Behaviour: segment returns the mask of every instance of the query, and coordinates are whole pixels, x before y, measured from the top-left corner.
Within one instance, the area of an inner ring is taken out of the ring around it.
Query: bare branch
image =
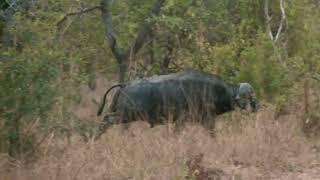
[[[142,25],[142,27],[138,33],[138,34],[134,43],[131,49],[130,50],[130,54],[131,54],[135,55],[141,48],[146,42],[148,38],[147,34],[150,32],[151,25],[153,25],[149,22],[146,22],[146,23]],[[166,0],[156,0],[155,4],[153,6],[151,13],[150,12],[150,17],[154,16],[158,16],[160,12],[162,6],[165,1]]]
[[[272,18],[270,17],[269,12],[269,0],[265,0],[264,13],[265,13],[266,21],[266,29],[268,34],[272,41],[274,41],[274,38],[272,32],[270,23]]]
[[[123,82],[125,78],[126,71],[129,64],[130,56],[135,56],[142,47],[148,43],[148,38],[147,34],[151,33],[150,32],[152,23],[148,22],[144,23],[141,27],[133,44],[129,49],[125,50],[121,49],[117,44],[117,38],[113,28],[112,20],[111,7],[111,0],[101,0],[100,4],[102,20],[104,25],[106,38],[109,46],[118,63],[119,67],[119,82]],[[156,0],[156,1],[150,13],[150,16],[156,16],[158,15],[163,4],[165,0]]]
[[[100,6],[101,8],[101,14],[103,23],[105,27],[105,35],[106,35],[109,46],[112,52],[119,64],[120,64],[124,63],[122,61],[123,52],[118,48],[117,43],[117,39],[115,33],[113,29],[112,18],[112,16],[110,12],[110,0],[101,0]]]
[[[284,1],[286,0],[280,0],[280,4],[281,18],[277,31],[276,35],[274,36],[272,32],[271,25],[271,21],[272,19],[269,14],[269,0],[265,0],[265,4],[264,9],[266,20],[266,28],[267,32],[270,37],[272,41],[276,42],[279,38],[283,28],[284,24],[285,22],[286,24],[286,15],[284,5]]]
[[[64,16],[61,20],[58,21],[56,25],[58,26],[56,27],[60,27],[64,21],[66,21],[70,16],[81,15],[85,13],[87,13],[95,10],[100,9],[100,6],[92,6],[94,7],[86,8],[85,8],[80,11],[72,12],[68,13],[65,15]]]
[[[286,19],[286,15],[284,5],[284,0],[280,0],[280,5],[281,15],[282,13],[280,24],[276,35],[274,40],[277,41],[283,28],[283,24],[285,23]]]

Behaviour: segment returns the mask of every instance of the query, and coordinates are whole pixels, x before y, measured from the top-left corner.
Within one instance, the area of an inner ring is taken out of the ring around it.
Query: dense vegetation
[[[163,74],[190,67],[217,74],[232,82],[248,81],[253,84],[257,94],[262,100],[281,105],[286,103],[291,94],[303,91],[302,86],[319,84],[320,76],[320,1],[312,0],[286,1],[282,0],[271,1],[265,0],[143,0],[112,1],[108,0],[18,0],[14,1],[0,0],[0,23],[0,151],[7,152],[14,157],[32,153],[39,142],[35,142],[36,137],[23,135],[23,130],[35,124],[44,137],[52,131],[65,135],[72,129],[85,134],[94,124],[76,123],[69,107],[81,100],[78,89],[81,85],[86,84],[93,90],[96,85],[96,78],[100,76],[111,77],[120,81],[156,74]]]

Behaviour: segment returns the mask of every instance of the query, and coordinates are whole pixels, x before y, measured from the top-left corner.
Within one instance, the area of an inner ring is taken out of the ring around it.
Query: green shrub
[[[57,58],[59,58],[57,54],[46,54],[45,52],[33,53],[27,50],[18,56],[15,51],[7,51],[7,61],[3,62],[0,67],[0,133],[0,140],[1,138],[0,151],[7,152],[12,156],[18,156],[25,152],[31,150],[23,147],[26,144],[30,144],[29,140],[25,138],[21,138],[23,125],[32,123],[37,119],[45,121],[47,112],[48,112],[54,103],[57,93],[55,87],[54,81],[58,74]]]

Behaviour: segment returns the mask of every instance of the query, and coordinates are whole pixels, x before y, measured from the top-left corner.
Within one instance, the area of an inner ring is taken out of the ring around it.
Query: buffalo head
[[[240,83],[235,93],[235,103],[238,108],[245,110],[251,110],[252,112],[256,112],[258,108],[258,104],[256,98],[255,98],[252,86],[248,83]]]

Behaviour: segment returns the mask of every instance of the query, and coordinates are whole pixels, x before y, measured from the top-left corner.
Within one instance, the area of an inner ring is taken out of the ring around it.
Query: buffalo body
[[[210,117],[234,110],[236,106],[244,109],[250,106],[254,112],[257,108],[256,101],[253,95],[251,86],[247,83],[242,83],[235,85],[226,83],[223,79],[216,75],[193,70],[187,70],[181,72],[136,80],[114,86],[112,88],[118,86],[120,87],[114,95],[110,108],[110,113],[105,116],[103,130],[112,124],[123,123],[128,123],[140,119],[148,120],[152,128],[156,124],[163,123],[163,119],[167,119],[168,117],[172,117],[174,121],[183,116],[190,116],[194,114],[198,115],[199,120],[203,121],[207,121]],[[103,104],[100,108],[98,115],[102,114],[107,95],[111,89],[109,89],[104,96]]]

